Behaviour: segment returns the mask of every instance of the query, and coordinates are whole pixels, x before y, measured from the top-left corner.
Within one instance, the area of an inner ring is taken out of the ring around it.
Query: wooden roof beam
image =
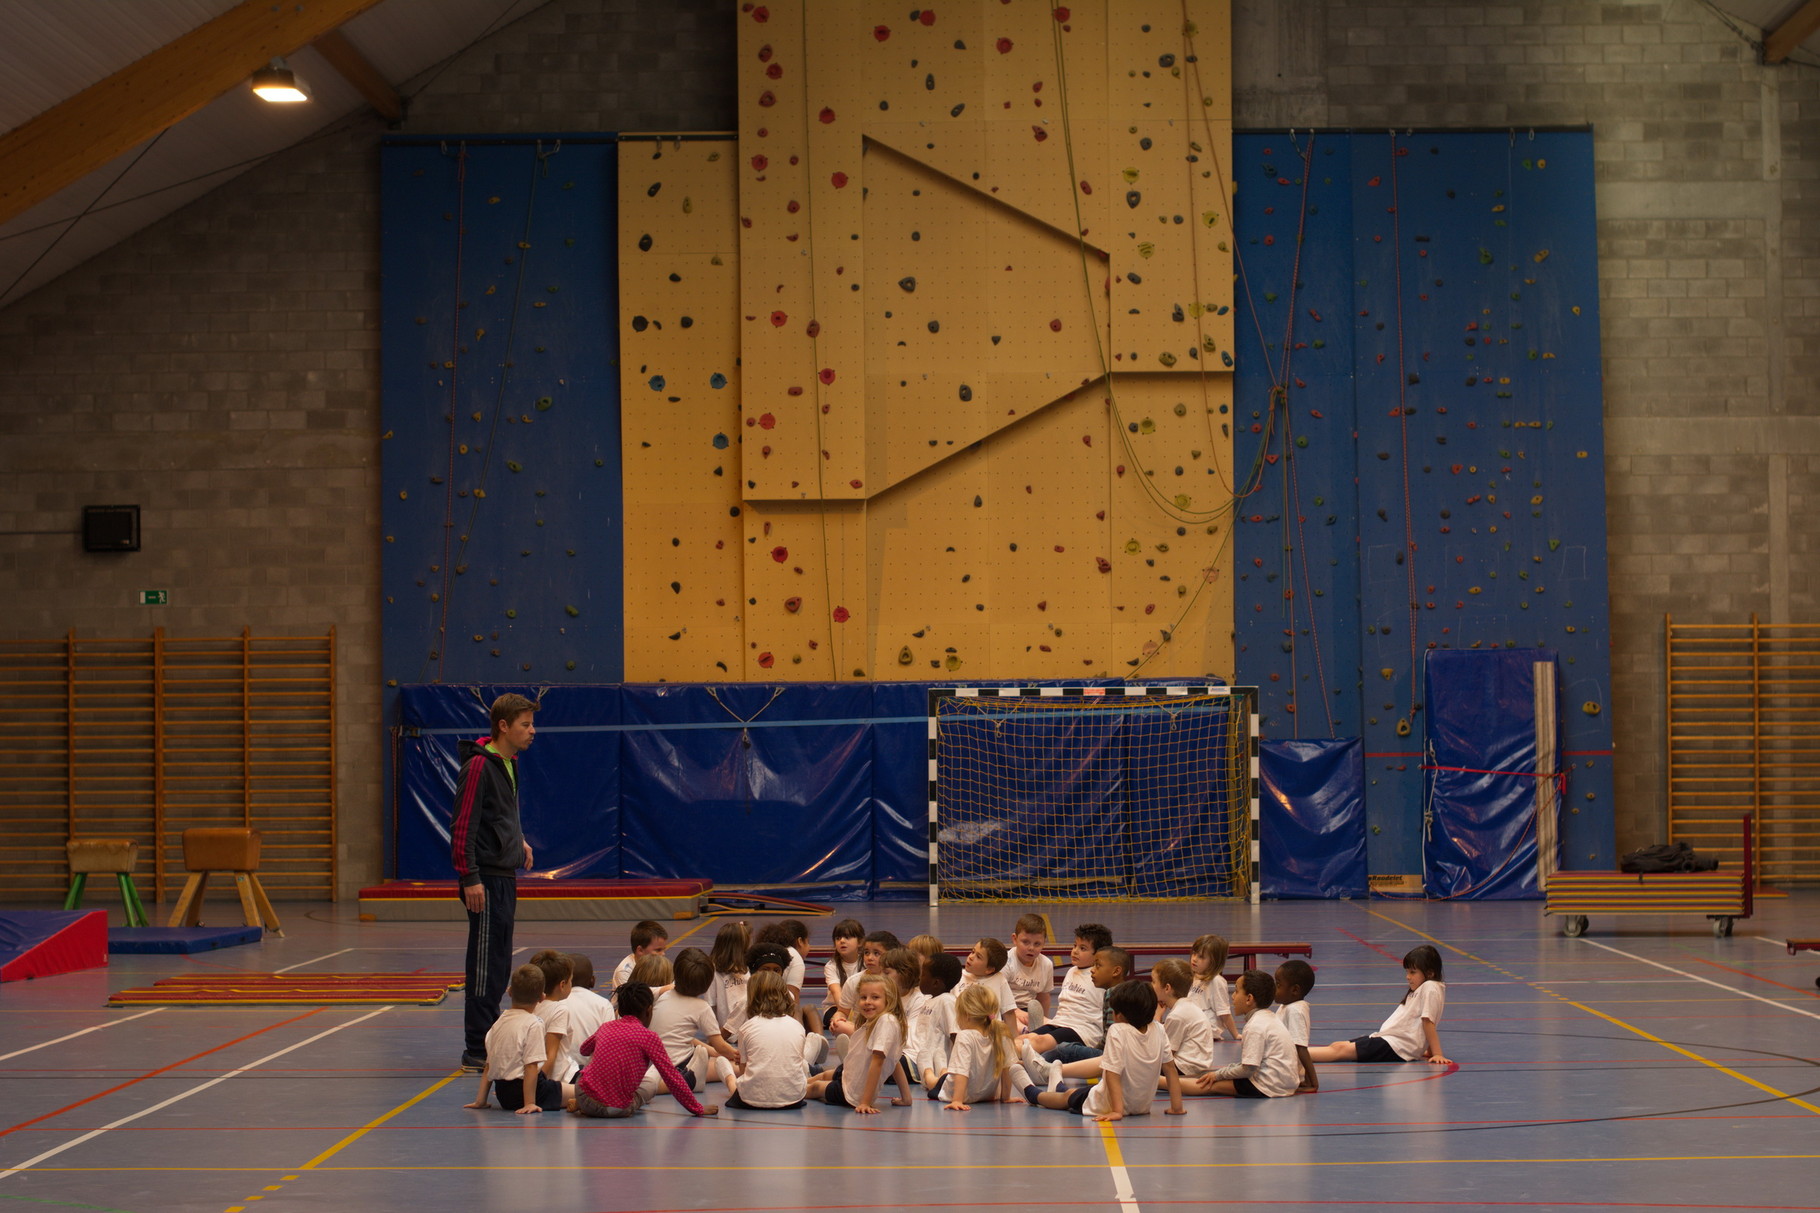
[[[371,62],[338,30],[333,30],[314,40],[313,48],[388,121],[395,123],[403,118],[404,106],[399,94]]]
[[[247,0],[0,137],[0,223],[5,223],[247,81],[253,71],[333,31],[381,0]]]
[[[1776,28],[1767,32],[1763,43],[1762,60],[1765,64],[1782,63],[1807,38],[1820,29],[1820,0],[1808,0]]]

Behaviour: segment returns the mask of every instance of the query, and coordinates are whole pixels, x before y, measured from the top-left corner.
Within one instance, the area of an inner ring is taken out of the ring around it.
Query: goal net
[[[1134,685],[1106,687],[1021,686],[935,689],[930,692],[929,727],[930,901],[1154,900],[1256,897],[1256,688],[1214,686]]]

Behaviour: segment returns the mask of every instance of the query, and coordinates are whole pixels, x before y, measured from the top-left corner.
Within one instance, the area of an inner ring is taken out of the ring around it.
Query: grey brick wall
[[[143,636],[160,625],[173,637],[338,631],[340,866],[342,896],[382,875],[378,519],[379,320],[377,118],[359,117],[273,159],[0,312],[0,532],[0,576],[10,588],[0,637]],[[735,125],[732,8],[713,0],[555,0],[457,56],[412,103],[407,132],[730,129]],[[125,556],[84,556],[76,535],[17,532],[74,530],[83,504],[140,503],[145,550]],[[168,588],[171,606],[138,607],[140,588]]]
[[[1820,171],[1820,69],[1757,66],[1753,51],[1699,2],[1444,4],[1402,0],[1234,0],[1236,121],[1245,127],[1593,124],[1597,141],[1613,592],[1614,696],[1621,849],[1656,837],[1662,816],[1662,613],[1694,621],[1815,619],[1820,587],[1807,559],[1820,547]],[[0,535],[0,567],[14,591],[0,635],[136,634],[161,624],[175,634],[340,629],[343,894],[378,875],[381,833],[376,452],[378,440],[377,121],[357,118],[233,181],[0,313],[0,531],[70,530],[83,503],[138,500],[145,508],[146,552],[110,561],[81,556],[71,535]],[[735,126],[733,0],[554,0],[457,57],[413,103],[407,131],[710,130]],[[132,605],[136,589],[171,588],[174,605],[157,612]]]

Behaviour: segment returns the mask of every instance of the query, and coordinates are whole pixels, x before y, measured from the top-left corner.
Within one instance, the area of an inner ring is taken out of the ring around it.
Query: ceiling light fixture
[[[254,73],[250,83],[253,92],[266,102],[283,104],[303,102],[310,99],[308,91],[285,64],[283,58],[274,58],[268,67],[262,68]]]

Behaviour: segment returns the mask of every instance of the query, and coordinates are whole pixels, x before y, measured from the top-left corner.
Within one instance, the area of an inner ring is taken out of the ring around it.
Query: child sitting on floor
[[[1170,1057],[1165,1031],[1154,1020],[1156,1001],[1154,991],[1144,983],[1128,980],[1111,989],[1106,998],[1114,1020],[1105,1037],[1106,1048],[1100,1059],[1102,1070],[1100,1083],[1069,1092],[1039,1091],[1033,1084],[1025,1089],[1026,1100],[1046,1108],[1071,1111],[1104,1122],[1149,1113],[1161,1078],[1170,1098],[1169,1115],[1184,1115],[1179,1078]]]
[[[1300,1071],[1296,1049],[1283,1025],[1269,1008],[1273,1001],[1275,981],[1272,976],[1252,969],[1242,974],[1231,996],[1232,1009],[1246,1017],[1240,1061],[1203,1074],[1196,1080],[1200,1093],[1243,1098],[1275,1098],[1296,1094]]]
[[[567,1110],[586,1117],[622,1118],[632,1116],[648,1101],[639,1089],[648,1070],[655,1070],[679,1103],[694,1116],[714,1116],[719,1107],[701,1105],[690,1090],[688,1081],[671,1062],[660,1039],[649,1028],[654,1000],[650,988],[640,982],[627,982],[617,992],[618,1018],[604,1025],[580,1047],[580,1054],[589,1057]]]
[[[546,1052],[544,1025],[534,1012],[544,994],[544,974],[536,965],[526,964],[514,971],[507,988],[512,1007],[498,1018],[486,1036],[487,1064],[482,1071],[475,1099],[464,1107],[475,1110],[488,1108],[489,1085],[502,1108],[524,1115],[562,1108],[574,1093],[574,1089],[543,1074]]]

